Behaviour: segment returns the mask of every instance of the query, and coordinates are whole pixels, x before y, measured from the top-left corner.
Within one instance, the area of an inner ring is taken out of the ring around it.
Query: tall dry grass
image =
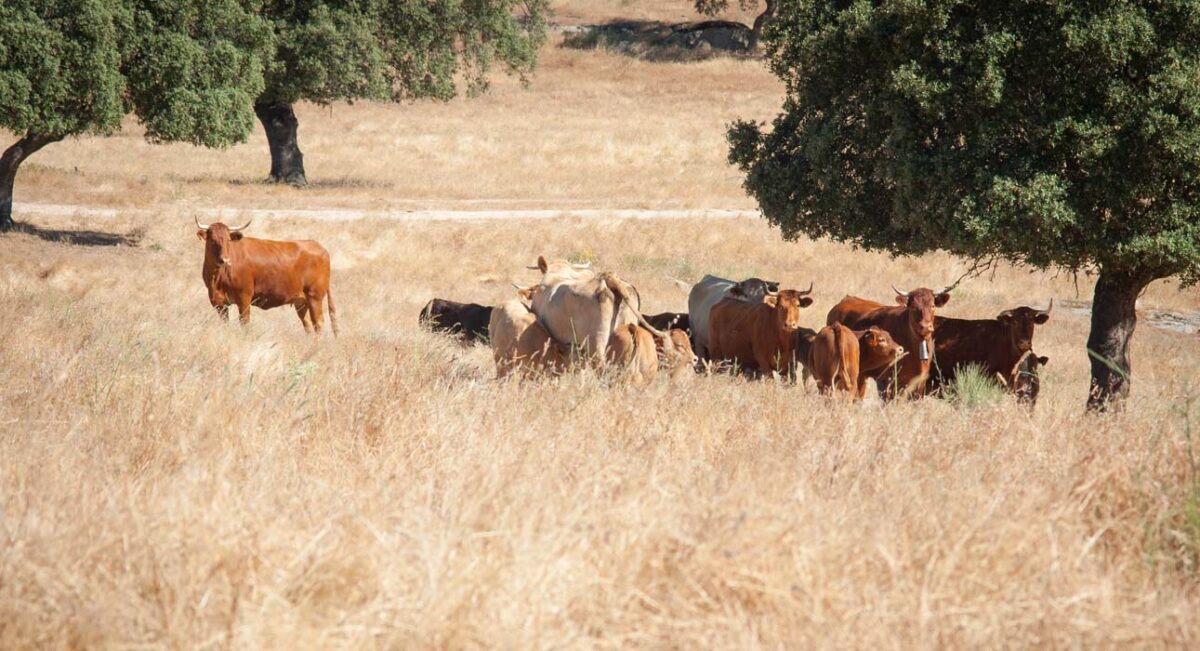
[[[419,306],[431,296],[498,303],[538,252],[591,258],[638,285],[647,311],[683,308],[687,299],[670,281],[710,271],[816,284],[810,326],[845,292],[886,298],[888,283],[937,285],[961,274],[962,265],[942,255],[898,261],[821,242],[784,243],[759,221],[594,221],[398,224],[265,221],[252,227],[254,236],[319,239],[331,250],[343,335],[338,339],[305,337],[292,310],[255,311],[249,328],[221,323],[207,304],[199,273],[201,252],[187,213],[165,209],[157,215],[116,219],[105,227],[142,233],[138,246],[74,247],[19,233],[0,240],[0,313],[7,316],[0,377],[0,648],[450,648],[1061,647],[1189,647],[1200,642],[1198,536],[1194,450],[1200,419],[1200,361],[1194,337],[1142,327],[1135,338],[1135,394],[1126,412],[1098,418],[1084,415],[1086,318],[1061,311],[1037,335],[1036,349],[1051,358],[1035,414],[1010,403],[964,410],[939,400],[885,406],[824,400],[810,388],[713,376],[637,389],[589,373],[536,383],[496,382],[486,349],[464,348],[415,327]],[[987,316],[1012,305],[1074,295],[1073,279],[1002,268],[994,278],[964,281],[945,313]],[[1195,304],[1197,297],[1160,282],[1143,302],[1177,308]]]

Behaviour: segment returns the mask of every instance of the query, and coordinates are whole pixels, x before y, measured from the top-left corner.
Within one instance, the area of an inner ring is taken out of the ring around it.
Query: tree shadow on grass
[[[49,229],[25,223],[16,223],[9,232],[26,234],[34,236],[46,241],[81,246],[137,246],[145,236],[144,230],[139,228],[125,233],[114,233],[90,230],[79,230]]]

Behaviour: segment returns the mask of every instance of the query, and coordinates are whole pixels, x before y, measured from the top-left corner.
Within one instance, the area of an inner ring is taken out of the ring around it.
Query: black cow
[[[691,333],[689,315],[686,313],[677,313],[666,312],[658,314],[645,316],[646,321],[651,324],[654,328],[665,332],[674,329],[679,329],[685,331],[690,337]]]
[[[428,327],[434,331],[461,335],[465,343],[486,342],[488,335],[488,328],[492,307],[471,303],[462,303],[436,298],[427,303],[420,313],[419,324]]]

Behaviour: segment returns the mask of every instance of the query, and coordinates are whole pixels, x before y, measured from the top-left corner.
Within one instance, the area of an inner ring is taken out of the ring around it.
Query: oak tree
[[[1189,284],[1200,278],[1200,5],[1182,0],[1077,1],[1073,0],[905,0],[884,3],[853,0],[782,0],[765,42],[769,66],[785,82],[787,99],[771,127],[743,120],[730,128],[730,159],[746,173],[745,185],[769,219],[789,238],[804,234],[907,255],[943,250],[974,259],[998,258],[1041,267],[1098,272],[1087,347],[1091,362],[1090,407],[1101,409],[1129,392],[1129,343],[1136,323],[1135,300],[1150,281],[1175,276]]]

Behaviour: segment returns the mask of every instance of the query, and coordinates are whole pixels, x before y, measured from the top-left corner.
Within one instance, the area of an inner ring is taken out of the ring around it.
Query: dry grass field
[[[46,147],[23,165],[16,187],[16,201],[125,207],[151,205],[311,208],[315,206],[389,210],[419,208],[754,208],[742,190],[736,170],[726,164],[725,126],[737,117],[769,119],[782,100],[782,86],[758,61],[723,58],[688,64],[651,63],[608,52],[561,49],[557,35],[545,50],[528,89],[509,77],[497,77],[488,96],[402,105],[361,104],[326,107],[298,105],[299,137],[311,186],[303,192],[263,184],[270,164],[265,136],[259,127],[246,143],[224,150],[208,150],[181,144],[150,145],[133,118],[116,137],[81,137]],[[12,137],[0,130],[0,142]]]
[[[1033,414],[1006,399],[970,407],[936,399],[888,405],[825,400],[809,387],[705,375],[631,388],[617,376],[587,372],[539,382],[495,381],[490,354],[417,329],[417,312],[433,296],[486,303],[508,300],[538,254],[591,260],[637,285],[647,312],[686,309],[686,296],[671,279],[757,275],[816,290],[804,323],[815,327],[844,293],[887,299],[888,284],[941,286],[967,268],[947,255],[898,260],[826,242],[785,242],[760,220],[574,220],[443,222],[257,220],[253,237],[319,239],[331,252],[341,337],[306,337],[292,310],[255,311],[247,328],[221,322],[207,303],[192,216],[201,207],[398,208],[752,207],[724,159],[722,124],[737,116],[767,118],[779,101],[779,87],[754,61],[655,64],[550,46],[530,90],[503,80],[490,97],[439,104],[301,108],[301,142],[315,187],[301,191],[258,184],[268,165],[263,137],[224,152],[146,145],[135,126],[116,138],[74,140],[39,151],[18,179],[18,202],[115,206],[112,219],[15,215],[36,228],[0,237],[0,309],[7,331],[0,352],[0,648],[667,648],[1196,647],[1200,642],[1200,357],[1197,336],[1140,325],[1134,344],[1134,396],[1122,414],[1085,415],[1087,315],[1059,307],[1037,336],[1036,351],[1051,358]],[[1005,268],[961,283],[944,314],[987,317],[1014,305],[1091,299],[1090,279]],[[1198,311],[1200,292],[1159,281],[1141,298],[1144,310]]]

